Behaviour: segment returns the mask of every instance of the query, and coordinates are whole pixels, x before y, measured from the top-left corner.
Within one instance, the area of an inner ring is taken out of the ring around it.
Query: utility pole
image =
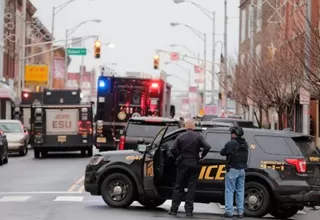
[[[53,84],[54,66],[54,50],[51,50],[54,48],[54,44],[52,41],[50,48],[51,52],[50,53],[50,64],[49,81],[49,89],[52,89]],[[56,9],[57,8],[53,7],[52,12],[52,19],[51,36],[52,36],[51,40],[53,41],[54,37],[55,25],[55,19]]]
[[[203,104],[202,108],[204,111],[204,109],[206,105],[206,87],[207,89],[206,82],[206,66],[207,68],[206,62],[207,60],[206,55],[207,45],[206,34],[204,34],[204,63],[203,67],[204,79],[204,87],[203,91],[204,89],[203,96],[203,101],[202,105]]]
[[[65,35],[66,40],[65,41],[65,49],[64,64],[64,86],[66,89],[68,76],[68,57],[67,53],[68,45],[68,38],[69,32],[67,28]]]
[[[26,53],[25,54],[26,38],[26,31],[27,13],[27,0],[23,0],[22,5],[22,17],[23,21],[22,22],[21,41],[20,50],[19,63],[19,67],[18,86],[18,98],[19,96],[21,101],[21,94],[25,84],[24,79],[25,60],[24,58]]]
[[[227,94],[228,90],[227,85],[228,87],[227,82],[228,71],[227,58],[228,54],[227,47],[227,36],[228,38],[227,32],[228,34],[227,26],[228,22],[227,9],[227,0],[225,0],[224,3],[224,17],[225,15],[224,21],[225,19],[224,28],[224,54],[225,58],[224,67],[224,77],[225,75],[224,84],[224,89],[225,93],[223,97],[225,101],[224,112],[226,115],[227,113],[227,104],[228,106],[227,100],[228,102]]]
[[[3,70],[4,52],[4,40],[5,42],[4,35],[4,31],[5,25],[4,21],[5,17],[5,1],[3,0],[1,1],[0,2],[0,80],[3,76]]]
[[[310,67],[310,58],[311,30],[311,25],[312,19],[311,21],[312,11],[312,0],[306,0],[306,10],[305,12],[307,17],[305,20],[306,36],[305,47],[306,51],[305,62],[305,76],[307,84],[309,83],[310,77],[309,69]],[[303,113],[302,111],[303,117],[303,133],[307,135],[311,134],[310,133],[310,95],[309,97],[309,104],[304,104],[303,107]]]
[[[251,0],[250,7],[250,16],[249,14],[250,22],[250,59],[253,59],[254,57],[254,7],[255,7],[253,3],[254,3],[253,0]],[[249,119],[250,121],[254,121],[254,113],[253,104],[250,100],[249,107]],[[251,67],[251,74],[253,74],[254,68],[252,64]],[[250,93],[254,92],[251,90],[251,91],[249,89]],[[249,78],[248,80],[250,80]]]
[[[212,105],[214,105],[215,89],[215,11],[213,11],[212,15],[213,21],[213,25],[212,29],[213,27],[212,40],[212,82],[211,80],[212,86],[211,85],[212,90],[211,98],[212,100]]]

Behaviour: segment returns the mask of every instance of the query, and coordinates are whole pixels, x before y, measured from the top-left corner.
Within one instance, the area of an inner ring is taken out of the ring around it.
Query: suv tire
[[[295,206],[286,207],[282,207],[278,205],[279,206],[271,206],[270,211],[269,209],[269,214],[278,219],[285,219],[290,218],[297,214],[299,210],[299,207]]]
[[[127,175],[120,173],[114,173],[109,175],[103,180],[103,181],[101,185],[101,194],[104,201],[109,207],[118,208],[125,208],[129,206],[133,203],[134,199],[135,191],[134,183],[132,181]],[[112,193],[113,194],[115,194],[113,199]],[[118,198],[121,197],[123,198]]]
[[[159,206],[160,206],[165,203],[166,199],[159,199],[149,200],[139,199],[138,201],[140,204],[148,209],[154,209],[158,207]]]
[[[244,208],[245,208],[244,212],[245,216],[252,217],[262,217],[268,214],[269,209],[268,211],[270,200],[270,195],[268,191],[265,186],[257,182],[249,182],[245,183],[245,189]],[[257,204],[256,207],[252,203],[254,202]],[[250,201],[251,198],[254,201]],[[248,206],[252,206],[249,209]]]

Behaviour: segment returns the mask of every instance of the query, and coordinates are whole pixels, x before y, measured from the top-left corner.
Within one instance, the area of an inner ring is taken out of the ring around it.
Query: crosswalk
[[[105,204],[100,196],[92,196],[85,194],[64,194],[66,195],[59,194],[59,195],[52,193],[53,194],[47,193],[49,194],[33,194],[29,195],[23,194],[19,195],[15,194],[0,195],[0,205],[6,203],[13,205],[16,205],[28,203],[41,203],[45,202],[60,203],[74,203],[72,204],[78,203],[86,205],[95,205],[100,206]],[[218,203],[203,204],[197,203],[195,205],[195,212],[201,213],[216,214],[224,214],[224,206]],[[160,208],[167,210],[169,210],[171,205],[171,201],[167,200]],[[304,215],[309,209],[301,210],[298,214]],[[131,206],[142,206],[138,202],[134,202]],[[184,203],[182,203],[179,211],[184,211]]]

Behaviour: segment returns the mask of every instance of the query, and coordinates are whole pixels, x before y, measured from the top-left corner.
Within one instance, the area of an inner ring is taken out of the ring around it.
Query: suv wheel
[[[248,182],[245,184],[244,203],[244,208],[245,208],[244,212],[245,216],[252,217],[261,217],[265,216],[268,212],[268,208],[270,200],[270,196],[268,191],[265,186],[259,183],[255,182]]]
[[[101,187],[101,194],[104,201],[108,206],[115,208],[124,208],[129,206],[133,203],[134,199],[135,191],[134,185],[130,178],[126,175],[121,173],[114,173],[112,174],[107,176],[103,181]]]
[[[159,206],[160,206],[165,203],[166,199],[158,199],[152,200],[146,199],[148,200],[140,199],[137,201],[143,206],[149,209],[153,209]]]
[[[271,215],[278,219],[285,219],[290,218],[297,214],[299,210],[299,207],[295,206],[286,207],[276,206],[272,206],[269,211],[270,215]]]

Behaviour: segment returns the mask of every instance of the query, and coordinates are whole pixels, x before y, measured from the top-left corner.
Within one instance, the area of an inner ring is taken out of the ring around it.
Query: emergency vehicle
[[[43,97],[43,93],[41,92],[33,92],[23,91],[21,95],[21,101],[19,106],[14,110],[13,119],[15,119],[20,120],[27,130],[30,132],[31,114],[31,105],[37,100],[40,102],[42,102]]]
[[[93,113],[92,111],[93,103],[81,103],[81,90],[44,90],[43,95],[43,103],[37,100],[31,105],[31,145],[34,150],[34,158],[44,157],[49,151],[81,151],[82,156],[92,156],[93,152]]]
[[[94,143],[97,149],[101,151],[106,150],[117,150],[116,146],[129,118],[134,117],[147,116],[174,117],[174,106],[170,105],[171,93],[171,88],[172,86],[162,79],[141,78],[106,76],[100,76],[98,80],[97,102],[96,121],[96,133],[94,139]]]

